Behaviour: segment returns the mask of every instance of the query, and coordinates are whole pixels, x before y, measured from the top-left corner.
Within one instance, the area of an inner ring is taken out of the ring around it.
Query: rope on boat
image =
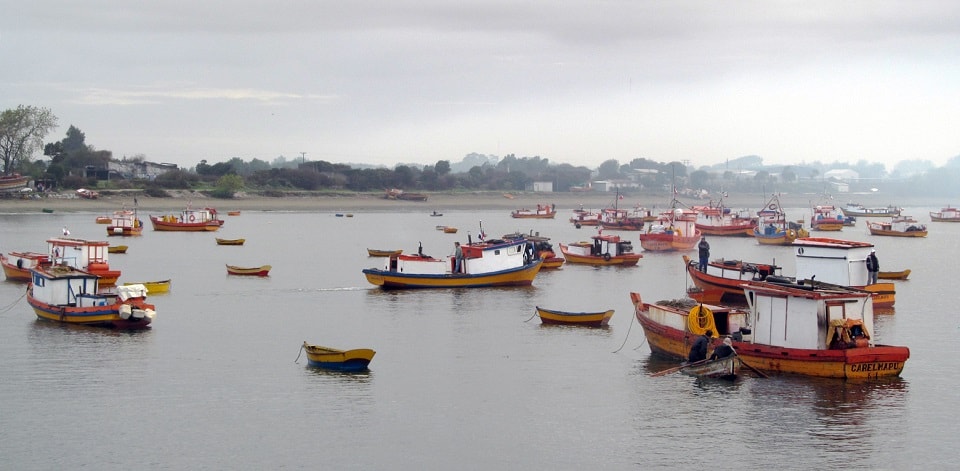
[[[28,291],[24,291],[24,293],[10,304],[1,308],[0,309],[0,313],[5,313],[12,309],[20,300],[24,298],[27,292]]]
[[[538,311],[535,309],[534,315],[529,318],[523,322],[528,322],[534,318],[538,316]]]
[[[629,326],[628,325],[628,330],[623,342],[621,346],[617,349],[611,353],[618,353],[624,347],[626,343],[633,325],[636,318],[636,311],[634,314],[631,318],[631,322]],[[639,346],[634,349],[635,350],[641,346],[646,342],[646,336]]]
[[[303,352],[304,348],[304,345],[301,345],[299,350],[297,358],[295,361],[295,363],[297,363],[300,357]]]

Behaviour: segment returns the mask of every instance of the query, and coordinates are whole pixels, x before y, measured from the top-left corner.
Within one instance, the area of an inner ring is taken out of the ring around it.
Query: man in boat
[[[463,258],[463,254],[461,246],[459,242],[455,242],[455,266],[454,273],[460,273],[462,269]]]
[[[870,253],[866,259],[866,265],[868,272],[868,284],[876,284],[878,279],[879,268],[879,264],[878,259],[875,253],[875,249],[871,249]]]
[[[706,359],[708,346],[712,335],[712,330],[706,330],[703,335],[697,338],[691,347],[688,356],[688,363],[692,363],[702,361]]]
[[[716,347],[713,353],[710,357],[710,361],[711,360],[726,358],[736,353],[732,347],[732,342],[729,337],[725,337],[722,344],[720,346]]]
[[[705,235],[703,235],[698,245],[699,253],[699,264],[698,269],[702,272],[706,272],[709,257],[710,245],[706,240]]]

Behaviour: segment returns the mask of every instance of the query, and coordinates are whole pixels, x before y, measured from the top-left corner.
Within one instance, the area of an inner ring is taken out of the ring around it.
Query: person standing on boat
[[[714,349],[714,353],[710,356],[710,360],[713,360],[725,358],[735,354],[735,352],[732,346],[732,342],[729,337],[725,337],[722,344]]]
[[[708,346],[713,333],[711,330],[706,330],[702,336],[698,337],[691,347],[688,356],[688,363],[692,363],[702,361],[706,359]]]
[[[706,239],[704,234],[701,239],[698,245],[699,253],[699,264],[698,269],[702,272],[706,272],[709,256],[710,246]]]
[[[878,279],[879,266],[879,262],[877,257],[875,253],[875,249],[871,249],[870,253],[866,259],[866,265],[868,272],[868,284],[876,284]]]
[[[459,242],[455,242],[455,268],[454,273],[461,273],[463,261],[463,254],[461,246]]]

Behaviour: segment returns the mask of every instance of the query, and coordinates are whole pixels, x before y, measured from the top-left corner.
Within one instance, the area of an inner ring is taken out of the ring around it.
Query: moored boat
[[[793,222],[788,220],[777,195],[773,195],[764,208],[757,212],[759,220],[757,226],[752,230],[752,234],[760,245],[791,245],[796,238],[809,237],[809,232],[803,227],[802,222]]]
[[[468,288],[506,286],[522,286],[531,285],[542,266],[542,261],[535,256],[533,244],[525,239],[504,240],[494,239],[472,242],[468,237],[468,243],[460,245],[463,255],[461,271],[455,272],[456,262],[454,255],[435,257],[423,254],[422,244],[416,254],[405,254],[391,255],[381,268],[370,268],[362,270],[368,282],[385,289],[458,288]]]
[[[902,280],[906,280],[911,273],[911,269],[907,269],[900,271],[882,271],[878,272],[878,279]]]
[[[725,206],[722,197],[716,204],[712,203],[706,206],[694,206],[690,209],[696,212],[695,226],[703,235],[744,237],[750,235],[757,226],[758,218],[751,215],[748,210],[733,211]]]
[[[271,265],[264,265],[257,267],[241,267],[227,264],[226,267],[227,273],[231,275],[248,276],[254,276],[265,277],[269,275],[269,271],[272,269]]]
[[[651,223],[646,232],[639,234],[640,246],[646,251],[683,251],[692,250],[699,241],[702,235],[700,230],[696,228],[696,212],[676,207],[661,214],[656,221]]]
[[[94,241],[76,238],[60,237],[47,240],[52,265],[66,265],[84,271],[89,272],[100,277],[98,284],[100,288],[114,286],[121,274],[121,270],[111,270],[108,260],[109,248],[109,243],[105,241]]]
[[[886,207],[877,207],[869,208],[861,204],[853,203],[848,203],[847,205],[840,208],[840,209],[844,216],[851,217],[892,217],[899,216],[903,209],[893,205],[889,205]]]
[[[116,288],[116,292],[100,293],[99,277],[95,274],[65,265],[48,265],[32,269],[32,280],[27,291],[27,300],[39,318],[63,323],[106,326],[122,329],[137,329],[147,327],[156,316],[156,306],[146,303],[147,289],[142,285],[121,286]]]
[[[681,373],[701,378],[708,378],[732,380],[738,376],[743,363],[737,355],[731,355],[726,357],[684,364],[678,369]]]
[[[171,279],[155,281],[138,282],[128,283],[123,283],[123,286],[143,285],[147,289],[147,293],[151,295],[161,293],[165,293],[169,292],[171,285]]]
[[[457,233],[458,231],[459,230],[455,227],[451,226],[444,226],[442,230],[445,233]]]
[[[572,312],[549,309],[536,306],[536,311],[543,324],[553,324],[576,325],[594,327],[600,327],[607,326],[614,313],[614,309],[595,312]]]
[[[376,352],[371,349],[360,349],[342,350],[318,345],[308,344],[305,340],[302,347],[305,352],[306,352],[309,366],[331,370],[345,372],[353,372],[366,371]]]
[[[592,241],[580,241],[567,244],[559,244],[560,250],[567,263],[601,266],[609,265],[632,266],[636,265],[643,256],[639,253],[635,253],[631,242],[616,235],[609,235],[599,234],[591,237]]]
[[[822,231],[841,231],[844,225],[844,219],[843,215],[837,213],[835,206],[831,205],[818,205],[813,208],[813,214],[810,222],[810,226],[813,230]]]
[[[943,208],[937,212],[929,212],[930,217],[932,222],[960,222],[960,209],[955,208],[948,206]]]
[[[50,259],[48,254],[33,252],[24,252],[12,251],[7,254],[0,254],[0,265],[2,265],[6,279],[10,281],[27,282],[31,281],[32,276],[30,270],[50,263]]]
[[[747,281],[754,280],[764,280],[769,276],[779,276],[781,267],[774,264],[745,262],[741,260],[732,260],[716,259],[708,262],[705,273],[698,269],[699,262],[683,254],[683,259],[687,272],[695,286],[705,293],[709,293],[709,300],[715,300],[719,290],[720,299],[724,301],[741,303],[745,301],[742,285]],[[691,294],[691,298],[697,299]]]
[[[222,226],[223,221],[219,219],[216,210],[212,208],[192,209],[188,207],[178,215],[150,216],[151,223],[155,231],[178,231],[193,232],[216,231]]]
[[[229,245],[233,246],[242,245],[246,242],[244,238],[233,239],[215,238],[216,244],[219,245]]]
[[[388,250],[367,248],[368,256],[373,257],[388,257],[392,255],[397,255],[402,253],[402,249],[392,249]]]
[[[555,217],[556,213],[555,205],[542,204],[538,204],[535,210],[523,208],[524,209],[518,209],[511,212],[511,217],[514,218],[541,219],[552,219]]]
[[[708,328],[717,336],[729,336],[737,356],[748,369],[771,373],[793,374],[818,377],[870,380],[898,376],[902,371],[910,353],[907,347],[877,344],[874,336],[874,313],[868,292],[813,281],[793,286],[751,281],[745,286],[750,302],[747,309],[702,305],[681,308],[669,303],[645,304],[638,293],[631,293],[637,319],[641,325],[652,353],[670,359],[685,360],[694,340]]]
[[[889,221],[868,221],[867,225],[871,235],[903,237],[925,237],[929,234],[926,225],[920,223],[911,216],[900,215],[892,217]]]
[[[239,210],[230,210],[232,211],[228,211],[227,214],[229,216],[239,216],[241,215],[241,211]]]
[[[142,222],[138,217],[137,211],[125,210],[120,210],[114,212],[110,222],[106,229],[108,236],[138,236],[142,234],[143,226]]]
[[[99,216],[97,217],[96,218],[96,223],[99,224],[109,224],[113,221],[111,216]]]
[[[503,235],[504,240],[524,239],[533,244],[534,258],[538,258],[542,260],[541,270],[548,269],[556,269],[561,267],[565,261],[564,258],[557,256],[550,241],[550,237],[540,236],[539,233],[533,234],[531,230],[530,234],[517,233],[507,234]]]
[[[114,246],[112,245],[107,248],[108,253],[119,254],[124,254],[128,251],[128,246],[126,245],[116,245]]]
[[[10,192],[19,191],[27,187],[29,178],[18,173],[14,173],[7,175],[0,175],[0,192]]]

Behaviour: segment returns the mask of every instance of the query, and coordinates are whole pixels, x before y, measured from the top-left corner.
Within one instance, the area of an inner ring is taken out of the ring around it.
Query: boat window
[[[827,302],[826,305],[828,319],[846,319],[845,310],[845,303],[841,302]]]

